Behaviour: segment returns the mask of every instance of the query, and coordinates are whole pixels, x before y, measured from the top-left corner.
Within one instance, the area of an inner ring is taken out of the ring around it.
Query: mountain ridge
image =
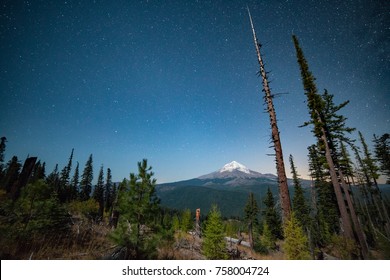
[[[234,161],[232,161],[216,171],[200,176],[196,178],[168,183],[158,184],[156,188],[157,195],[161,200],[161,204],[169,208],[182,209],[193,209],[201,208],[203,213],[207,213],[213,204],[217,205],[225,217],[239,217],[243,215],[243,211],[249,192],[254,193],[255,197],[259,204],[269,188],[276,196],[278,187],[277,176],[272,174],[264,174],[251,170],[244,165]]]
[[[265,174],[255,171],[251,170],[244,165],[235,161],[229,162],[231,163],[226,164],[220,169],[216,171],[200,176],[196,178],[174,182],[161,184],[163,186],[186,186],[184,185],[193,186],[212,186],[221,185],[225,186],[248,185],[255,185],[261,183],[269,182],[274,184],[277,183],[277,176],[269,173]]]
[[[264,174],[248,169],[243,165],[233,161],[227,164],[219,170],[200,176],[196,178],[169,183],[158,184],[156,187],[157,196],[161,199],[161,204],[169,208],[180,209],[189,209],[194,212],[199,207],[203,213],[208,213],[212,205],[216,203],[224,217],[242,217],[244,209],[249,193],[253,193],[260,207],[263,207],[262,202],[269,188],[277,201],[279,197],[277,176],[272,174]],[[305,191],[307,200],[310,201],[310,187],[312,183],[310,180],[300,179],[300,182]],[[292,179],[288,179],[288,183],[291,199],[294,194],[294,185]],[[390,187],[382,189],[390,193]],[[355,188],[357,193],[359,189]]]

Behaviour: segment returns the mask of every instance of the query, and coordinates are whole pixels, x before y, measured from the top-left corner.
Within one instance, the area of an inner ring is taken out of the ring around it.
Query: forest
[[[23,163],[14,155],[6,162],[7,137],[1,137],[0,150],[0,259],[390,259],[390,203],[380,190],[378,180],[382,175],[390,185],[390,137],[388,133],[372,136],[373,151],[360,131],[358,139],[351,139],[351,133],[357,129],[346,126],[347,117],[339,113],[349,102],[335,104],[333,95],[326,90],[322,93],[318,92],[313,75],[296,36],[292,37],[295,48],[310,119],[301,126],[310,126],[316,142],[307,147],[308,160],[312,185],[309,190],[301,186],[293,156],[288,157],[293,180],[294,194],[290,197],[284,165],[281,141],[267,75],[260,52],[261,45],[257,40],[252,23],[252,29],[260,67],[259,75],[262,79],[264,98],[269,115],[279,188],[279,196],[274,196],[269,189],[260,206],[252,193],[248,196],[243,216],[228,220],[215,204],[207,215],[201,216],[196,213],[196,209],[179,210],[162,207],[156,194],[157,180],[146,158],[138,163],[138,170],[120,183],[112,182],[111,169],[100,167],[96,183],[92,184],[94,177],[93,154],[88,157],[83,169],[74,160],[74,150],[71,151],[67,165],[62,167],[57,166],[49,173],[46,169],[45,163],[36,157],[28,157]]]

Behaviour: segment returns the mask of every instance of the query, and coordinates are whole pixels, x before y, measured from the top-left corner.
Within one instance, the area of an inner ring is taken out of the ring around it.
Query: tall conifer
[[[355,239],[354,229],[362,250],[363,259],[368,257],[368,247],[358,218],[356,214],[351,196],[351,191],[349,187],[346,183],[342,171],[338,165],[336,153],[336,146],[334,136],[339,132],[341,137],[346,130],[345,123],[345,118],[335,113],[348,103],[335,106],[332,101],[332,97],[325,92],[324,96],[319,95],[315,83],[315,78],[309,70],[308,64],[299,45],[297,37],[293,34],[293,39],[297,55],[298,65],[299,63],[304,88],[307,99],[307,105],[310,113],[311,119],[310,123],[313,123],[313,132],[325,152],[325,156],[331,180],[336,197],[342,223],[343,232],[345,236],[351,239]]]
[[[3,179],[1,184],[8,194],[10,192],[14,184],[16,184],[19,176],[21,167],[22,167],[21,164],[16,156],[13,156],[6,166]]]
[[[226,249],[226,242],[224,239],[224,232],[221,214],[216,205],[213,205],[208,216],[203,234],[203,240],[202,247],[204,255],[209,259],[215,260],[218,259],[227,259],[228,257]]]
[[[378,162],[380,167],[380,170],[387,178],[386,184],[390,184],[390,133],[386,133],[381,136],[378,138],[375,134],[374,137],[375,157]]]
[[[93,194],[93,198],[98,202],[99,206],[98,215],[98,219],[102,220],[103,216],[104,206],[104,189],[105,191],[104,184],[104,175],[103,166],[101,166],[98,177],[96,186],[95,186]]]
[[[60,176],[59,188],[58,191],[59,198],[60,202],[69,201],[71,197],[70,180],[70,174],[72,166],[72,164],[74,149],[72,149],[68,162],[68,163],[62,170]]]
[[[117,244],[123,246],[126,250],[125,259],[140,259],[153,258],[157,252],[156,249],[156,235],[154,219],[158,212],[159,208],[159,200],[156,195],[155,191],[156,179],[153,178],[154,174],[151,170],[153,168],[148,166],[146,158],[142,162],[138,162],[138,174],[130,173],[130,180],[124,180],[121,184],[119,192],[119,221],[118,226],[112,235],[112,237]]]
[[[368,189],[372,196],[378,214],[385,230],[387,237],[390,237],[390,218],[385,204],[383,200],[381,192],[378,186],[378,182],[377,181],[379,177],[378,173],[379,169],[376,165],[374,160],[372,157],[362,133],[359,130],[359,136],[361,143],[363,147],[364,158],[362,160],[362,167],[365,171],[367,181]]]
[[[107,168],[106,176],[106,180],[104,196],[105,206],[105,211],[108,212],[111,210],[114,198],[113,195],[113,187],[112,180],[111,169],[109,168]]]
[[[274,198],[270,188],[268,188],[266,195],[263,201],[265,208],[262,212],[264,218],[272,234],[275,239],[281,239],[283,238],[282,229],[282,222],[280,217],[276,209]]]
[[[93,173],[93,165],[92,153],[85,165],[80,184],[80,189],[81,187],[80,193],[80,197],[82,201],[85,201],[89,199],[91,194],[92,187]]]
[[[1,137],[0,148],[0,184],[4,175],[4,160],[4,156],[6,145],[6,137]]]
[[[259,212],[259,208],[253,193],[251,192],[250,191],[247,202],[244,209],[244,219],[247,224],[248,229],[249,241],[251,248],[253,248],[254,244],[254,239],[253,234],[254,236],[254,231],[259,225],[258,216]]]
[[[294,195],[292,200],[293,204],[293,210],[296,215],[296,218],[300,224],[304,229],[307,229],[310,225],[309,212],[309,208],[306,201],[303,188],[302,188],[294,162],[293,157],[291,154],[289,157],[291,172],[291,173],[293,177],[294,191]]]
[[[74,172],[74,174],[71,181],[70,185],[71,191],[71,200],[74,200],[78,198],[79,196],[79,162],[77,162]]]

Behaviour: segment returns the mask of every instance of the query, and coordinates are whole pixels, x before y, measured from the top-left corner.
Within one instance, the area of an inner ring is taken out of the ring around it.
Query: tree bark
[[[267,106],[267,110],[269,114],[270,118],[270,122],[272,133],[272,137],[276,158],[276,166],[278,179],[279,191],[280,198],[281,202],[282,214],[283,222],[287,221],[290,215],[291,211],[291,204],[284,163],[283,156],[282,148],[278,126],[272,97],[266,72],[264,66],[260,51],[261,46],[258,42],[252,20],[251,15],[248,8],[249,15],[254,41],[258,60],[260,67],[260,73],[262,78],[263,90],[265,97],[264,96]]]
[[[322,126],[322,133],[321,140],[323,141],[325,148],[325,155],[329,169],[331,179],[340,213],[343,233],[343,235],[349,238],[354,239],[353,229],[344,200],[343,195],[341,191],[340,185],[334,164],[331,154],[329,146],[325,132],[325,130]]]
[[[339,170],[339,174],[342,186],[349,210],[350,210],[350,214],[355,230],[361,249],[362,255],[364,259],[368,259],[369,253],[368,245],[365,238],[364,233],[359,220],[355,211],[355,206],[354,208],[353,202],[351,198],[349,185],[346,183],[342,172],[340,168]]]

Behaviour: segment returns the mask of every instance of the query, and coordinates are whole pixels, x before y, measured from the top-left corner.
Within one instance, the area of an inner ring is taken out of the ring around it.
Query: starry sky
[[[146,157],[152,166],[159,183],[193,178],[220,169],[225,163],[235,160],[254,170],[264,173],[276,173],[270,142],[269,116],[265,113],[261,89],[261,79],[257,77],[258,66],[246,6],[250,8],[270,79],[272,92],[279,97],[274,99],[288,175],[288,155],[293,153],[299,173],[307,177],[307,147],[315,141],[308,128],[297,128],[309,118],[291,34],[297,35],[320,90],[326,89],[334,95],[337,103],[350,99],[350,103],[341,113],[348,117],[347,125],[360,129],[370,143],[374,133],[380,135],[390,131],[390,4],[384,0],[298,0],[192,1],[188,0],[148,1],[123,0],[111,1],[54,1],[48,0],[18,1],[0,1],[0,135],[8,138],[5,160],[9,160],[15,154],[23,161],[28,155],[38,157],[47,164],[47,173],[52,171],[57,162],[60,169],[67,163],[71,150],[75,148],[74,161],[79,161],[81,172],[91,152],[94,159],[95,178],[101,165],[112,168],[113,181],[119,181],[136,171],[136,163]]]

